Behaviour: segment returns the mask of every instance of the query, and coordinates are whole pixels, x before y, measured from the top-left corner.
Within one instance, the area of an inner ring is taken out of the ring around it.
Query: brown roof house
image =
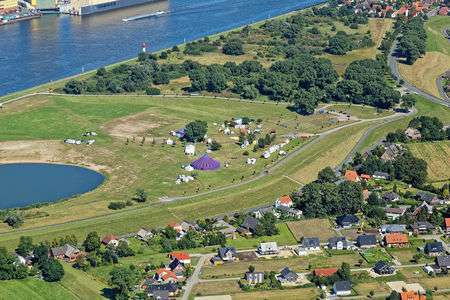
[[[390,234],[386,234],[384,238],[385,242],[385,245],[388,247],[404,247],[408,245],[408,237],[406,234],[400,233],[388,233]]]
[[[83,252],[72,245],[66,244],[63,246],[51,248],[51,256],[55,258],[56,259],[58,259],[70,262],[74,261],[85,254]]]

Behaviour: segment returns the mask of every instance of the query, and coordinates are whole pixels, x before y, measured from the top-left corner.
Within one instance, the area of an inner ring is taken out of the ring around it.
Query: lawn
[[[411,143],[407,144],[407,146],[415,156],[424,160],[427,162],[428,180],[432,182],[438,181],[442,181],[446,180],[450,178],[450,141],[427,142],[415,143]]]
[[[327,110],[347,114],[362,119],[371,119],[383,117],[394,114],[393,112],[388,110],[382,110],[378,112],[376,108],[369,106],[360,105],[352,104],[334,104],[327,107]]]
[[[307,219],[305,220],[288,222],[287,225],[290,230],[294,236],[296,240],[300,242],[303,237],[318,237],[321,242],[325,242],[331,237],[336,236],[336,233],[331,227],[330,221],[327,219]]]
[[[288,227],[285,223],[276,224],[280,234],[273,236],[268,236],[253,238],[247,238],[241,236],[235,239],[229,239],[226,244],[232,246],[238,249],[253,249],[258,247],[261,242],[277,242],[278,246],[287,245],[292,245],[296,244],[296,240],[292,234]]]
[[[379,261],[384,261],[389,262],[392,260],[391,256],[387,253],[386,253],[384,249],[380,248],[371,248],[373,249],[368,249],[362,252],[361,254],[364,259],[371,265],[374,264]]]
[[[448,17],[436,16],[431,18],[425,23],[425,27],[427,34],[427,52],[425,56],[419,59],[411,66],[403,64],[399,64],[399,70],[406,79],[418,87],[438,97],[440,97],[436,84],[437,77],[450,69],[450,41],[443,36],[442,31],[445,27],[450,27],[450,20]]]
[[[22,280],[16,280],[2,281],[0,285],[0,299],[5,300],[37,300],[60,299],[68,300],[73,299],[80,299],[78,296],[67,289],[60,283],[48,283],[36,278],[29,278]]]
[[[242,292],[241,288],[240,288],[237,280],[228,280],[224,281],[203,282],[196,284],[193,289],[191,295],[198,296],[215,295],[232,294]]]
[[[61,280],[61,285],[71,292],[76,295],[81,299],[106,299],[105,295],[111,295],[112,291],[105,282],[102,282],[88,274],[80,270],[74,269],[71,265],[63,263],[65,274],[62,281]]]

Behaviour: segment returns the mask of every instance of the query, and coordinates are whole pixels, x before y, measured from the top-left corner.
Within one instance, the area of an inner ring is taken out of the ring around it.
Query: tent
[[[192,162],[191,165],[194,169],[199,170],[215,170],[220,168],[220,162],[210,157],[206,154],[204,155],[198,159]]]

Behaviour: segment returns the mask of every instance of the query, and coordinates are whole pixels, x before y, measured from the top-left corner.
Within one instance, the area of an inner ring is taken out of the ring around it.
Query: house
[[[299,277],[297,273],[294,272],[287,267],[283,268],[280,273],[277,277],[278,281],[283,284],[292,284],[296,283]]]
[[[259,223],[258,219],[255,218],[250,216],[247,216],[244,220],[243,222],[237,230],[240,233],[246,235],[250,235],[254,233]]]
[[[250,211],[253,216],[258,219],[262,218],[266,213],[273,213],[274,210],[272,205],[269,206],[260,207],[250,210],[252,211]]]
[[[425,244],[424,251],[427,255],[432,256],[437,256],[445,252],[442,242],[429,242]]]
[[[420,191],[416,193],[416,198],[421,201],[423,202],[423,201],[430,205],[433,205],[440,204],[440,201],[438,196],[434,194],[427,192]]]
[[[114,235],[113,234],[109,234],[104,237],[103,236],[102,243],[107,246],[109,246],[110,245],[116,247],[118,246],[119,242],[118,238]]]
[[[350,281],[338,281],[333,284],[333,291],[336,296],[344,296],[351,295],[352,290]]]
[[[173,271],[165,269],[166,268],[160,268],[156,270],[154,277],[155,280],[159,282],[166,283],[173,283],[177,282],[177,276]]]
[[[301,210],[295,208],[289,207],[281,206],[276,209],[278,210],[274,212],[274,215],[278,217],[278,218],[282,215],[284,216],[298,219],[302,217],[303,213]]]
[[[179,289],[177,285],[173,283],[169,282],[171,283],[159,284],[151,284],[147,286],[145,290],[146,290],[147,296],[152,297],[155,299],[164,299],[162,296],[162,292],[168,296],[166,297],[173,297],[177,295],[179,291]]]
[[[418,129],[413,128],[409,127],[405,130],[404,134],[405,133],[407,137],[413,140],[417,140],[421,139],[421,134]]]
[[[271,255],[279,253],[279,250],[276,242],[267,242],[265,243],[260,243],[260,244],[257,251],[262,255]]]
[[[183,264],[189,264],[191,263],[191,259],[189,253],[182,251],[174,251],[169,254],[169,257],[173,260],[177,259],[178,260]]]
[[[400,145],[394,144],[390,144],[386,146],[385,147],[385,151],[380,158],[383,162],[392,161],[399,155],[403,152],[403,150]]]
[[[444,228],[447,235],[450,235],[450,218],[446,217],[448,218],[445,218],[444,223]]]
[[[449,8],[447,6],[443,6],[439,8],[438,14],[441,16],[448,16],[449,14]]]
[[[200,231],[201,229],[198,225],[198,224],[185,221],[182,221],[180,224],[182,231],[187,232],[191,230],[196,231]]]
[[[412,214],[413,216],[417,216],[420,212],[422,209],[426,209],[429,215],[433,213],[433,206],[430,205],[424,201],[423,200],[422,204],[415,209]]]
[[[352,243],[348,241],[345,237],[341,236],[339,237],[333,237],[329,239],[328,240],[328,247],[329,249],[340,250],[345,250],[353,248],[353,247]]]
[[[411,225],[410,226],[410,227],[414,233],[419,234],[424,234],[432,232],[435,228],[436,227],[432,224],[426,221],[418,221]]]
[[[147,231],[147,230],[141,228],[137,233],[136,236],[139,240],[143,241],[147,241],[151,238],[153,237],[153,233],[151,231]]]
[[[70,262],[72,262],[84,255],[84,253],[75,247],[72,246],[72,245],[66,244],[64,246],[51,248],[51,256],[55,258],[56,259],[64,260]]]
[[[395,269],[386,262],[384,261],[379,261],[374,265],[373,270],[374,272],[379,275],[390,275],[394,273],[395,271]]]
[[[402,233],[406,231],[406,225],[400,224],[382,224],[380,228],[380,232],[381,234],[392,233]]]
[[[195,155],[195,145],[191,144],[187,144],[184,151],[185,155],[191,155],[189,156]]]
[[[178,278],[183,278],[185,269],[184,265],[182,262],[175,258],[176,259],[172,260],[166,268],[167,269],[173,272],[177,277]]]
[[[355,182],[359,182],[361,180],[356,171],[352,170],[346,170],[344,177],[347,181]]]
[[[261,283],[265,282],[264,281],[264,272],[246,272],[245,275],[245,279],[249,284],[253,285]]]
[[[408,245],[408,237],[406,234],[402,233],[389,233],[384,236],[385,245],[388,247],[403,247]]]
[[[284,195],[280,197],[275,201],[275,207],[278,208],[282,206],[282,207],[286,207],[288,208],[292,207],[294,203],[289,195]]]
[[[436,264],[440,269],[445,270],[450,270],[450,255],[441,255],[436,257]]]
[[[313,272],[314,275],[318,277],[328,277],[333,275],[339,270],[336,268],[322,268],[320,269],[315,269]]]
[[[315,237],[304,237],[301,244],[298,246],[297,251],[298,255],[307,255],[308,253],[309,252],[320,251],[320,242],[319,238]]]
[[[406,211],[406,208],[404,207],[386,207],[384,210],[386,214],[387,217],[392,220],[395,220],[404,215]]]
[[[354,225],[358,225],[359,223],[359,218],[354,215],[346,214],[348,215],[343,215],[336,218],[336,222],[338,226],[344,228],[348,228]]]
[[[366,201],[368,200],[370,193],[368,189],[365,189],[362,191],[363,195],[363,199]]]
[[[369,235],[363,234],[365,235],[359,235],[356,240],[356,243],[358,247],[363,248],[371,248],[376,247],[377,243],[377,240],[375,235]]]
[[[31,268],[33,264],[33,259],[34,257],[30,255],[25,257],[20,255],[16,253],[14,254],[15,258],[15,263],[22,264],[20,265],[29,266],[27,267]]]
[[[426,300],[426,295],[421,294],[415,291],[402,291],[400,294],[400,300]]]
[[[237,254],[236,249],[233,247],[222,247],[218,249],[218,258],[219,256],[222,261],[233,261],[238,258],[236,256]]]
[[[213,225],[214,229],[221,233],[225,235],[226,238],[236,239],[236,228],[223,220],[217,220]]]
[[[367,174],[361,174],[360,177],[362,180],[367,181],[371,179],[371,176]]]
[[[394,202],[400,200],[400,196],[397,193],[393,192],[389,192],[384,194],[383,195],[382,197],[385,202]]]
[[[371,176],[375,179],[389,180],[390,179],[390,175],[388,173],[384,172],[381,172],[377,171]]]

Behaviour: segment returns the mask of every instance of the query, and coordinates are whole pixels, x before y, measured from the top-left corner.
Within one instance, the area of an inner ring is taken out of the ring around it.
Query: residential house
[[[166,268],[158,268],[155,273],[154,278],[157,282],[166,283],[173,283],[177,282],[177,276],[173,271],[165,269]]]
[[[336,296],[346,296],[351,295],[352,290],[351,283],[350,281],[338,281],[333,284],[333,291]]]
[[[344,173],[344,178],[348,181],[355,182],[359,182],[361,180],[356,171],[352,170],[346,170],[345,175]]]
[[[213,224],[214,229],[221,233],[225,235],[226,238],[236,239],[236,228],[223,220],[219,220]]]
[[[370,193],[368,189],[365,189],[362,191],[363,195],[363,199],[366,201],[368,200]]]
[[[147,241],[153,237],[153,233],[151,231],[147,231],[147,230],[141,228],[137,233],[136,235],[137,239],[138,239],[142,241]]]
[[[367,181],[371,179],[371,176],[367,174],[361,174],[360,177],[362,180]]]
[[[55,258],[56,259],[64,260],[70,262],[72,262],[85,254],[80,250],[73,246],[68,244],[65,244],[65,245],[58,247],[51,248],[51,256]]]
[[[185,267],[183,263],[182,263],[177,259],[173,259],[175,260],[172,260],[166,268],[166,269],[171,271],[174,272],[178,279],[179,278],[183,278],[184,276]]]
[[[388,180],[390,179],[390,175],[388,173],[384,172],[382,172],[376,171],[372,176],[372,178],[377,179]]]
[[[426,295],[419,293],[415,291],[403,291],[401,292],[400,293],[400,300],[426,300]]]
[[[375,235],[369,235],[363,234],[365,235],[359,235],[356,240],[356,243],[359,248],[372,248],[377,246],[377,239]]]
[[[411,230],[416,234],[426,234],[432,232],[435,228],[436,227],[432,224],[426,221],[418,221],[411,225],[410,226]]]
[[[437,195],[428,192],[420,191],[416,193],[416,198],[421,201],[423,202],[424,200],[427,204],[431,205],[435,205],[440,204],[441,201]]]
[[[395,220],[404,215],[407,209],[404,207],[386,207],[384,210],[386,214],[387,217],[392,220]]]
[[[259,284],[264,282],[264,272],[246,272],[245,275],[245,279],[248,283],[252,285]]]
[[[408,237],[406,234],[402,233],[389,233],[384,236],[384,241],[386,246],[389,247],[404,247],[408,245]]]
[[[349,228],[353,226],[354,225],[358,225],[359,223],[359,218],[354,215],[348,214],[347,215],[343,215],[336,218],[336,222],[339,227],[344,228]]]
[[[436,264],[440,269],[445,270],[450,270],[450,255],[441,255],[436,257]]]
[[[393,192],[389,192],[384,194],[383,195],[382,197],[385,202],[394,202],[400,200],[400,196],[397,193]]]
[[[445,252],[442,242],[427,242],[424,248],[424,252],[429,256],[437,256]]]
[[[395,269],[386,262],[384,261],[379,261],[374,265],[373,270],[374,272],[379,275],[390,275],[394,273],[395,271]]]
[[[191,263],[191,259],[189,253],[182,251],[174,251],[170,253],[169,256],[172,260],[174,260],[176,259],[180,261],[180,263],[185,264],[189,264]]]
[[[289,195],[284,195],[280,197],[275,201],[275,208],[284,207],[290,208],[291,207],[294,205],[293,201]]]
[[[281,215],[289,217],[298,219],[302,217],[303,213],[301,210],[295,208],[282,206],[279,206],[274,214],[279,218]]]
[[[444,224],[444,228],[447,235],[450,235],[450,218],[446,217],[448,218],[445,218]]]
[[[328,247],[329,249],[338,250],[344,250],[351,249],[353,248],[353,244],[346,239],[345,237],[341,236],[339,237],[333,237],[328,239]]]
[[[195,145],[191,144],[187,144],[184,151],[185,155],[191,155],[189,156],[195,155]]]
[[[257,251],[258,251],[259,254],[264,255],[269,255],[278,254],[279,252],[279,250],[276,242],[268,242],[264,243],[260,243],[260,244]]]
[[[33,264],[33,260],[34,256],[30,255],[25,257],[20,255],[16,253],[14,255],[16,259],[16,263],[18,263],[20,264],[28,267],[31,268]]]
[[[107,246],[112,246],[117,247],[119,243],[119,239],[114,235],[113,234],[109,234],[102,238],[102,243]]]
[[[216,265],[219,265],[223,263],[224,262],[229,262],[233,261],[237,259],[237,253],[235,248],[233,247],[222,247],[218,249],[218,254],[211,259],[211,262]]]
[[[385,151],[380,158],[383,162],[392,161],[399,155],[403,152],[403,150],[401,146],[396,144],[390,144],[385,146]]]
[[[237,230],[237,232],[238,232],[245,235],[250,235],[254,233],[255,233],[256,230],[259,223],[258,219],[255,218],[250,216],[247,216],[244,220],[243,222]]]
[[[298,278],[299,278],[298,274],[294,272],[287,267],[283,268],[280,273],[277,277],[278,281],[280,281],[281,284],[293,284],[297,283]]]
[[[441,6],[438,12],[438,14],[441,16],[448,16],[449,14],[450,9],[446,6]]]
[[[380,228],[380,232],[381,234],[392,233],[402,233],[406,231],[406,225],[402,224],[382,224]]]
[[[424,201],[423,200],[422,204],[415,209],[412,214],[413,216],[417,216],[423,209],[426,209],[429,215],[433,213],[433,206],[430,205]]]
[[[420,131],[414,128],[409,127],[405,130],[404,134],[405,133],[407,137],[413,140],[417,140],[421,139],[421,135]]]
[[[314,275],[318,277],[329,277],[335,274],[338,270],[337,268],[321,268],[319,269],[315,269],[313,272]]]
[[[146,290],[147,296],[152,297],[155,299],[165,299],[161,297],[162,293],[160,292],[162,292],[168,296],[166,297],[175,297],[179,292],[179,290],[178,285],[170,282],[169,283],[161,284],[149,284],[145,290]]]
[[[315,252],[320,251],[320,242],[319,238],[315,237],[304,237],[301,244],[298,246],[297,251],[298,255],[306,255],[310,252]]]
[[[172,222],[168,224],[168,228],[169,227],[176,231],[177,235],[176,236],[176,240],[180,240],[181,238],[185,236],[186,232],[184,231],[182,226],[181,225],[181,224],[174,222]]]
[[[274,211],[273,206],[269,205],[271,206],[259,207],[250,211],[253,216],[258,219],[260,219],[267,213],[273,213]]]

